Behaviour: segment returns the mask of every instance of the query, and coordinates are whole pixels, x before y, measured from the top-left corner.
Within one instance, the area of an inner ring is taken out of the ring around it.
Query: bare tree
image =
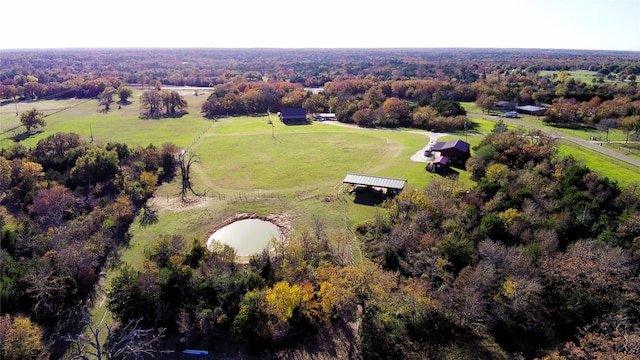
[[[618,119],[614,118],[606,118],[601,120],[598,124],[598,128],[604,131],[606,136],[606,142],[609,142],[609,129],[618,127]]]
[[[190,192],[198,197],[204,196],[204,194],[198,194],[193,188],[191,183],[190,174],[191,166],[195,163],[199,163],[200,161],[199,156],[191,151],[186,151],[182,150],[178,155],[178,161],[180,165],[182,181],[180,196],[183,202],[187,200],[187,193]]]
[[[116,360],[153,358],[158,354],[157,345],[164,335],[164,328],[157,332],[153,329],[141,329],[139,324],[140,320],[132,320],[123,326],[119,324],[105,324],[93,325],[90,321],[90,312],[85,308],[82,312],[83,318],[82,323],[87,335],[81,334],[74,336],[69,334],[62,338],[71,344],[71,348],[72,360],[80,359],[83,360],[95,359],[102,360]],[[104,330],[106,330],[106,338],[101,335]]]

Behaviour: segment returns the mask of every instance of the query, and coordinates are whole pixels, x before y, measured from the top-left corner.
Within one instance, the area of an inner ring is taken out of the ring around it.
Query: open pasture
[[[240,191],[264,190],[269,191],[297,191],[309,189],[335,189],[348,172],[392,177],[407,178],[411,187],[423,188],[431,178],[424,171],[424,164],[412,162],[409,157],[431,140],[425,134],[396,131],[374,131],[320,123],[301,126],[287,126],[274,119],[274,129],[260,117],[238,117],[219,120],[207,131],[193,147],[193,151],[200,155],[202,160],[200,170],[202,177],[207,180],[211,188]]]
[[[600,77],[596,71],[582,70],[571,70],[567,71],[570,79],[574,79],[576,82],[590,84],[596,81]],[[557,75],[560,71],[543,70],[543,71],[538,72],[538,76],[552,78],[554,74]],[[604,82],[609,83],[624,83],[617,79],[611,80],[606,77],[602,77]]]
[[[129,104],[120,106],[116,103],[112,103],[110,111],[105,112],[104,107],[99,105],[96,99],[47,100],[43,101],[18,103],[20,113],[34,108],[44,113],[47,125],[37,129],[21,143],[27,147],[33,147],[39,140],[57,132],[73,132],[79,134],[82,139],[102,144],[109,142],[120,142],[132,145],[146,146],[150,144],[159,145],[166,142],[171,142],[183,147],[187,147],[201,134],[209,127],[211,122],[201,117],[200,110],[201,104],[206,100],[206,96],[195,96],[191,93],[183,96],[188,103],[188,114],[180,118],[153,119],[143,120],[139,119],[140,110],[139,97],[143,91],[135,90]],[[0,147],[9,147],[13,141],[12,137],[16,132],[22,133],[26,130],[20,123],[19,116],[15,116],[15,108],[13,104],[0,106]]]
[[[566,140],[561,140],[558,146],[558,151],[561,156],[572,156],[585,164],[585,165],[599,174],[607,177],[611,180],[617,181],[622,187],[633,184],[640,184],[640,169],[620,160],[614,159],[598,152],[587,148],[578,146]]]

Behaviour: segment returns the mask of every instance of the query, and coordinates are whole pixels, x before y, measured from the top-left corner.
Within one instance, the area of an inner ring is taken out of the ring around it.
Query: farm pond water
[[[207,248],[211,248],[211,244],[216,241],[230,246],[235,249],[237,256],[250,256],[261,252],[270,246],[272,239],[281,240],[282,234],[277,226],[271,222],[259,219],[245,219],[236,221],[214,232],[207,241]]]

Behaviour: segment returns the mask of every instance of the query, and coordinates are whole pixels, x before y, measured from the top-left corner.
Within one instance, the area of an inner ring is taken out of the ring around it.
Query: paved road
[[[558,133],[548,129],[527,124],[524,124],[516,119],[504,118],[500,118],[506,123],[527,128],[540,130],[554,137],[570,141],[579,145],[596,151],[636,166],[640,167],[640,160],[628,156],[600,145],[600,142],[593,142],[585,140],[564,134]],[[496,120],[496,116],[488,116],[483,114],[473,113],[468,113],[467,116],[472,117],[477,117],[489,120]]]

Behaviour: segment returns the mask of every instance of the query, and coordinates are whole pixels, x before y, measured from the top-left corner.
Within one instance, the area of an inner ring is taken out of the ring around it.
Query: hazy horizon
[[[483,2],[468,0],[452,0],[430,4],[401,0],[383,4],[326,0],[322,2],[301,4],[292,0],[255,1],[251,0],[214,3],[199,0],[161,6],[123,0],[113,0],[106,6],[89,5],[81,0],[35,1],[27,3],[14,1],[0,6],[6,15],[1,25],[0,49],[9,50],[153,48],[298,49],[424,49],[433,48],[577,50],[614,51],[640,51],[640,0],[490,0]]]

